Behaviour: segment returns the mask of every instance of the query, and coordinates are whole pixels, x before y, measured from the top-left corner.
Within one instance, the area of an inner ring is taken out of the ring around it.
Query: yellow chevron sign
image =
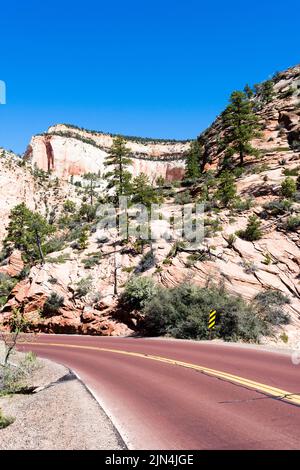
[[[213,329],[215,327],[216,319],[216,310],[211,310],[209,316],[208,325],[208,329]]]

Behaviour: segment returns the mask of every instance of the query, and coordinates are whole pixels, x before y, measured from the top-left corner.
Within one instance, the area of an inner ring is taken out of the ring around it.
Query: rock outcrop
[[[262,137],[254,140],[253,143],[255,147],[261,150],[261,158],[265,157],[268,161],[273,160],[291,149],[300,149],[300,111],[299,107],[300,81],[300,64],[279,74],[274,80],[274,98],[268,103],[263,103],[259,94],[252,99],[257,108],[256,112],[262,126]],[[213,124],[199,136],[199,141],[203,144],[205,152],[206,169],[213,168],[223,161],[223,151],[219,151],[219,143],[224,133],[221,116],[218,117]],[[253,157],[247,161],[253,161]]]
[[[25,155],[25,159],[30,161],[31,165],[46,171],[50,170],[54,175],[66,180],[71,176],[75,177],[90,172],[103,174],[105,172],[104,161],[114,139],[111,135],[85,130],[70,126],[60,124],[49,128],[46,134],[33,137]],[[127,138],[127,146],[131,153],[133,162],[130,172],[135,176],[143,172],[148,175],[151,181],[155,180],[159,175],[170,181],[184,177],[184,157],[189,148],[190,142],[146,141],[131,140]]]

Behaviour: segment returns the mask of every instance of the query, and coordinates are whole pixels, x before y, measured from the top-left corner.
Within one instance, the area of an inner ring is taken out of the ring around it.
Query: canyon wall
[[[72,176],[76,178],[90,172],[104,174],[106,170],[104,164],[105,159],[113,141],[113,137],[110,135],[79,129],[75,127],[60,124],[49,128],[47,134],[34,136],[31,140],[24,158],[29,161],[32,166],[48,171],[62,179],[67,180]],[[134,176],[145,172],[153,183],[159,175],[169,181],[184,177],[185,157],[191,142],[146,141],[126,140],[126,144],[131,153],[133,163],[129,169]]]

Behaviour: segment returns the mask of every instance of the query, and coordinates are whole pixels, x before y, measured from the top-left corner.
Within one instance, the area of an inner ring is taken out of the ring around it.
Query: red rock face
[[[4,266],[0,267],[0,273],[5,274],[12,277],[14,276],[18,276],[21,272],[24,267],[24,264],[21,256],[21,252],[17,250],[15,250],[10,256],[8,260],[8,264]]]
[[[184,178],[185,172],[184,168],[175,168],[167,167],[166,174],[166,180],[168,181],[181,180]]]
[[[54,169],[54,154],[53,149],[51,143],[51,137],[47,136],[45,139],[45,145],[46,149],[47,161],[48,172],[49,172]]]

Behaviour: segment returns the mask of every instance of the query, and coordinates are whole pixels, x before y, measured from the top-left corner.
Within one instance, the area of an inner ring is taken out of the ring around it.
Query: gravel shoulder
[[[14,422],[6,428],[0,430],[0,450],[93,450],[97,449],[110,450],[124,449],[125,447],[118,433],[107,416],[96,401],[74,374],[63,366],[48,360],[38,358],[38,364],[30,380],[30,385],[42,387],[35,393],[27,395],[18,394],[0,397],[0,406],[5,416],[10,416],[15,418]],[[16,363],[22,355],[17,353],[12,360]]]

